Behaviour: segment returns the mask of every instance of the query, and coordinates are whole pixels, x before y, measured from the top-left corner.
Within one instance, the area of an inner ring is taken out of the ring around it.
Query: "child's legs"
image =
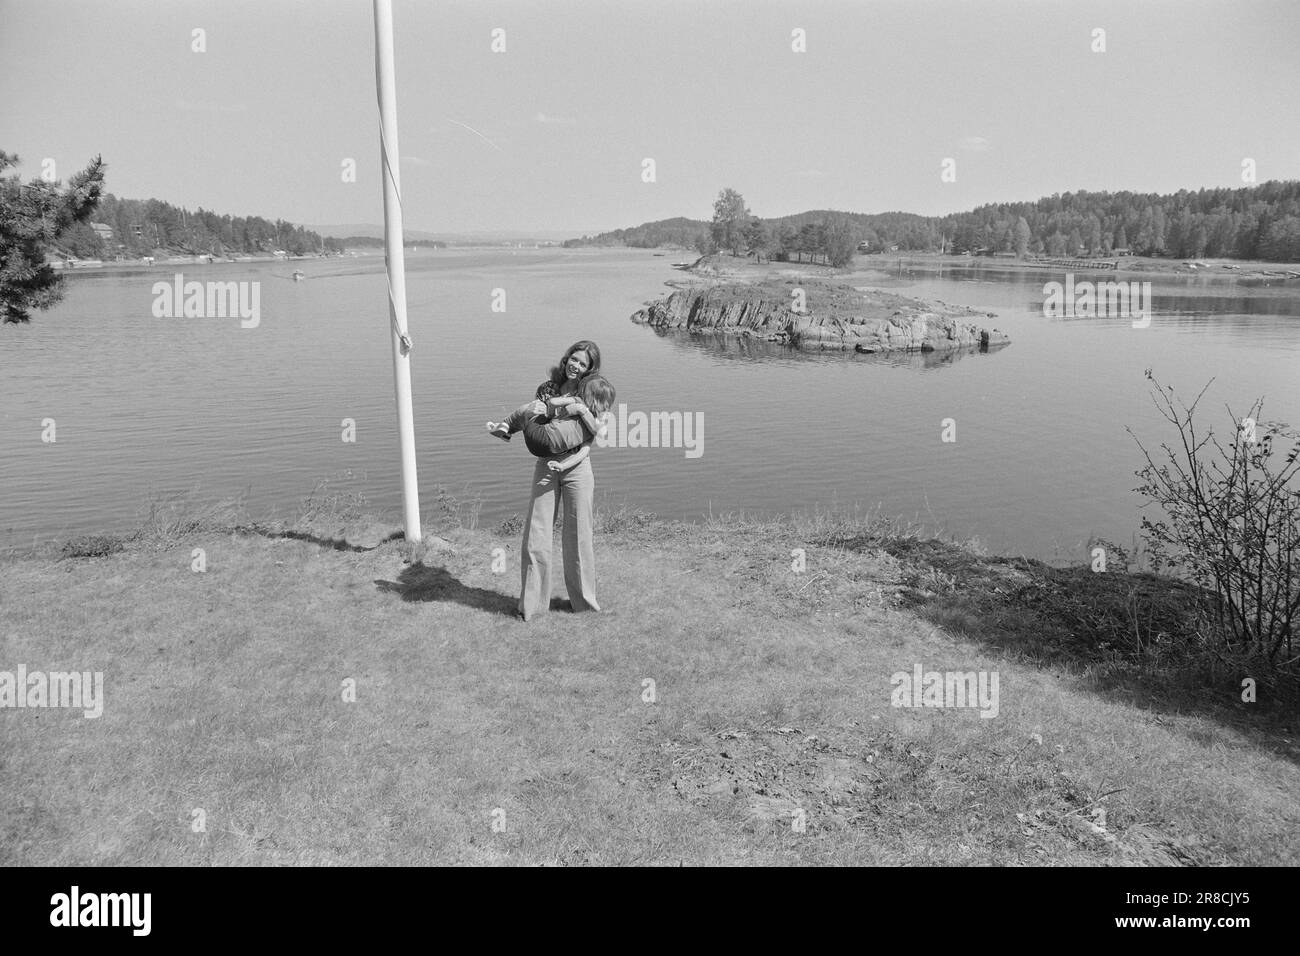
[[[530,408],[532,401],[521,406],[511,413],[504,421],[507,424],[508,432],[512,433],[520,431],[531,416]]]

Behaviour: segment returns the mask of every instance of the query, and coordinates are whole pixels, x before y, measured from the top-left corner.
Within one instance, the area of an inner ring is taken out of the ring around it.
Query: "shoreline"
[[[296,256],[254,256],[228,257],[214,256],[210,262],[207,255],[169,257],[148,262],[142,259],[120,260],[74,260],[72,268],[65,265],[66,260],[47,258],[47,263],[59,275],[83,275],[134,272],[160,271],[182,266],[213,266],[268,262],[297,263],[317,261],[325,262],[384,259],[385,253],[383,247],[348,247],[343,254]],[[498,251],[515,255],[521,252],[553,253],[561,250],[557,247],[536,247],[516,248],[494,245],[465,245],[437,248],[432,245],[405,249],[406,258],[419,257],[435,253],[445,257],[461,253],[481,253],[485,251]]]
[[[857,254],[847,267],[838,268],[809,262],[780,262],[769,259],[758,265],[751,259],[723,254],[696,257],[693,265],[675,268],[666,284],[672,286],[677,278],[757,278],[763,276],[812,276],[832,279],[863,274],[896,274],[900,268],[959,269],[1001,274],[1069,272],[1097,274],[1110,277],[1199,278],[1248,280],[1252,282],[1294,282],[1300,290],[1300,263],[1278,263],[1255,260],[1212,259],[1187,261],[1206,264],[1192,269],[1180,260],[1146,257],[1094,257],[1069,266],[1063,259],[1050,262],[918,252],[908,252]],[[99,274],[163,270],[174,266],[221,265],[268,262],[297,262],[384,258],[383,248],[348,248],[344,254],[294,257],[268,256],[216,257],[209,263],[207,256],[177,257],[147,263],[141,260],[90,260],[80,260],[69,269],[62,259],[47,259],[48,264],[60,275]],[[629,255],[644,254],[654,257],[690,258],[695,253],[626,246],[525,249],[488,245],[428,249],[441,253],[497,251],[517,254],[520,250],[597,256],[607,252]],[[1089,268],[1087,262],[1117,260],[1118,269]],[[425,254],[425,248],[406,250],[408,256]]]
[[[154,531],[145,530],[138,520],[107,529],[80,532],[64,531],[31,536],[30,543],[0,544],[0,567],[7,562],[57,560],[66,557],[66,553],[84,548],[105,549],[112,553],[134,541],[152,539]],[[732,522],[753,521],[777,525],[796,524],[810,519],[810,514],[791,511],[740,511],[684,518],[663,517],[624,503],[613,508],[597,505],[597,514],[634,514],[639,526],[673,529],[699,528]],[[938,527],[932,533],[925,524],[900,514],[889,518],[874,518],[894,526],[905,525],[937,546],[957,548],[990,560],[1030,562],[1058,571],[1087,566],[1087,559],[1067,557],[1059,546],[1055,558],[1033,557],[1020,550],[990,555],[981,543],[981,535],[973,534],[963,539]],[[348,523],[349,534],[361,527],[367,537],[374,537],[374,529],[387,528],[376,540],[402,539],[401,518],[394,510],[380,510],[357,516]],[[256,519],[242,516],[237,520],[210,526],[210,530],[230,534],[293,530],[297,523],[274,519]],[[521,516],[514,512],[494,524],[477,525],[477,530],[493,533],[503,527],[513,527]],[[420,516],[422,527],[430,536],[435,522],[431,513]],[[841,519],[848,525],[863,519],[844,514]],[[1103,539],[1094,537],[1082,543],[1085,547]],[[1151,573],[1139,567],[1133,573]],[[823,512],[815,511],[821,521]],[[220,506],[208,503],[204,508]]]
[[[65,264],[66,260],[46,260],[48,264],[60,275],[112,273],[134,271],[160,271],[179,266],[208,266],[238,264],[257,262],[293,262],[346,260],[354,257],[347,255],[294,257],[270,256],[255,256],[234,258],[201,256],[183,257],[173,257],[146,262],[142,260],[75,260],[71,268]]]
[[[1236,260],[1194,260],[1206,264],[1193,269],[1177,261],[1144,257],[1120,257],[1116,268],[1098,268],[1088,265],[1098,259],[1081,260],[1072,264],[1066,260],[1040,261],[929,254],[890,254],[857,257],[850,272],[861,271],[866,263],[877,262],[885,267],[873,270],[888,273],[901,264],[940,268],[948,267],[1005,274],[1018,272],[1051,273],[1067,272],[1096,274],[1108,277],[1195,278],[1293,281],[1300,290],[1300,264]]]
[[[1063,259],[1041,261],[917,252],[909,253],[886,253],[858,254],[847,266],[839,268],[815,263],[767,260],[757,264],[750,258],[717,253],[700,258],[691,266],[678,271],[685,276],[734,279],[739,280],[772,277],[812,276],[830,279],[870,273],[892,275],[902,268],[944,269],[949,268],[1002,274],[1019,273],[1094,273],[1106,277],[1201,278],[1264,281],[1291,281],[1300,291],[1300,263],[1275,263],[1256,260],[1213,259],[1187,261],[1202,264],[1193,268],[1180,260],[1137,256],[1081,258],[1076,264]],[[1118,262],[1118,268],[1098,268],[1088,265],[1102,260]]]

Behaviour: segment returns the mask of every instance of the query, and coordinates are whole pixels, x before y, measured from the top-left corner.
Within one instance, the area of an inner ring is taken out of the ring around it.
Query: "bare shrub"
[[[1199,438],[1192,416],[1205,388],[1190,407],[1175,407],[1173,386],[1161,387],[1148,368],[1145,376],[1155,384],[1156,405],[1180,433],[1181,455],[1162,443],[1168,461],[1157,464],[1139,440],[1147,465],[1135,473],[1144,483],[1136,490],[1164,509],[1164,519],[1142,518],[1142,528],[1154,567],[1198,584],[1206,596],[1199,609],[1204,623],[1198,638],[1234,660],[1249,660],[1275,674],[1293,671],[1297,660],[1293,643],[1293,627],[1300,604],[1300,562],[1296,561],[1300,538],[1300,491],[1289,485],[1296,474],[1300,443],[1290,449],[1281,468],[1275,471],[1271,460],[1280,439],[1297,440],[1300,436],[1283,423],[1259,421],[1264,400],[1257,400],[1246,417],[1239,418],[1229,409],[1235,435],[1230,449],[1224,449],[1211,430]],[[1205,449],[1210,442],[1218,452],[1217,460]]]

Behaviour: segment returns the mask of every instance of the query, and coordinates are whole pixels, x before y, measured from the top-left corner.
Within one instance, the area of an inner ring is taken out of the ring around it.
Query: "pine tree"
[[[744,236],[748,251],[755,254],[760,262],[764,253],[770,248],[772,241],[768,228],[762,219],[754,216],[747,225]]]
[[[61,300],[63,279],[46,261],[46,249],[77,224],[87,222],[98,206],[106,166],[97,155],[85,169],[72,177],[65,191],[59,191],[59,184],[33,179],[24,187],[17,175],[0,179],[0,320],[4,323],[25,323],[30,321],[30,309],[47,309]],[[19,157],[0,150],[0,173],[20,163]]]
[[[1030,229],[1024,217],[1018,217],[1014,229],[1014,239],[1016,255],[1021,259],[1025,258],[1028,251],[1031,237]]]

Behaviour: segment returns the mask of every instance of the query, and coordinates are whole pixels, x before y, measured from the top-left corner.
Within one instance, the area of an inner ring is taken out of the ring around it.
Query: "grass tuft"
[[[124,542],[120,537],[105,535],[93,535],[78,538],[65,543],[61,548],[61,555],[66,558],[98,558],[121,552],[124,548]]]

